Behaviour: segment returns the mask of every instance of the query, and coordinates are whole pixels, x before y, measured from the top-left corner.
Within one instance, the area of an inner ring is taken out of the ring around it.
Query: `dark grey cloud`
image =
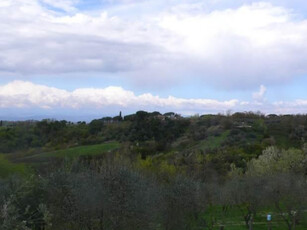
[[[72,72],[86,72],[90,71],[107,72],[113,72],[130,71],[141,68],[154,61],[158,62],[163,60],[163,50],[154,46],[146,44],[129,44],[122,42],[107,40],[99,37],[80,35],[64,35],[60,34],[41,38],[28,38],[21,41],[18,39],[7,42],[4,46],[0,45],[2,52],[0,55],[0,63],[1,69],[8,71],[17,72],[25,74],[46,74]],[[155,57],[156,52],[160,54],[159,57]]]
[[[159,7],[152,10],[151,14],[128,18],[110,14],[102,11],[93,15],[74,8],[76,2],[68,0],[58,1],[56,5],[65,8],[70,12],[66,14],[55,12],[43,6],[36,0],[23,1],[19,0],[4,0],[0,5],[0,28],[2,32],[0,36],[0,72],[13,73],[25,76],[70,73],[83,73],[86,77],[88,72],[105,73],[123,73],[132,82],[139,86],[167,87],[167,85],[180,84],[184,79],[197,80],[220,88],[235,89],[253,88],[260,85],[285,84],[296,77],[307,73],[307,43],[307,20],[294,16],[293,10],[266,3],[242,3],[227,10],[223,9],[212,11],[208,5],[212,6],[220,4],[227,7],[226,1],[214,1],[209,4],[204,4],[193,1],[183,1],[166,3],[162,11],[158,11]],[[151,6],[152,1],[144,1],[139,8]],[[119,7],[123,12],[126,6],[124,1]],[[48,0],[44,0],[46,4],[53,4]]]

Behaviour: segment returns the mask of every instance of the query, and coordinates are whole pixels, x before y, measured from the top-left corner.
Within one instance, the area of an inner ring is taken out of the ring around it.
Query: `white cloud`
[[[261,85],[258,92],[254,92],[253,95],[253,99],[257,102],[262,102],[266,99],[264,97],[267,89],[266,88],[265,86]]]
[[[86,72],[114,73],[119,72],[124,73],[132,81],[144,84],[160,86],[162,82],[178,83],[185,76],[194,76],[191,80],[198,78],[209,84],[224,88],[253,88],[257,85],[262,84],[268,85],[286,82],[295,77],[307,73],[307,42],[307,21],[294,16],[293,11],[267,3],[256,3],[230,9],[208,11],[205,4],[192,4],[183,0],[185,4],[167,3],[168,7],[161,12],[155,9],[154,13],[138,17],[124,18],[119,14],[111,14],[103,10],[95,15],[83,12],[75,8],[76,0],[64,0],[58,1],[42,0],[50,5],[71,12],[67,14],[61,14],[43,7],[38,0],[2,0],[0,4],[0,28],[1,32],[0,43],[0,72],[6,72],[17,73],[26,76],[36,74],[48,74]],[[143,1],[140,7],[147,8],[152,2]],[[119,4],[118,9],[125,10],[126,4]]]
[[[55,113],[67,110],[73,111],[78,110],[82,110],[89,113],[94,113],[98,111],[106,111],[112,108],[112,111],[124,110],[134,112],[138,110],[144,110],[151,111],[155,110],[162,111],[174,111],[186,115],[198,113],[202,114],[207,113],[224,113],[228,110],[239,111],[260,111],[266,113],[307,113],[307,100],[299,99],[292,101],[280,101],[271,103],[266,101],[259,102],[257,101],[252,102],[233,99],[221,101],[212,99],[200,98],[180,98],[172,96],[166,97],[162,97],[148,93],[137,95],[133,92],[119,87],[112,86],[104,88],[81,88],[69,91],[43,85],[35,84],[25,81],[14,81],[7,84],[0,86],[0,109],[12,109],[16,108],[27,109],[39,109],[54,111]],[[260,87],[259,95],[264,95],[265,87]],[[74,112],[69,113],[74,115]]]
[[[0,86],[0,107],[4,108],[15,107],[32,107],[30,106],[45,108],[51,108],[57,106],[67,106],[66,101],[69,100],[70,95],[67,91],[55,88],[45,86],[41,85],[36,85],[30,82],[18,81],[14,81],[3,86]]]
[[[166,13],[159,22],[161,26],[177,35],[177,41],[171,42],[168,47],[174,52],[180,49],[185,54],[190,56],[192,64],[197,72],[203,73],[204,79],[209,80],[213,78],[213,83],[227,87],[250,87],[263,82],[267,84],[277,84],[282,81],[286,81],[289,79],[307,71],[303,64],[307,61],[307,47],[305,41],[307,38],[307,21],[295,19],[292,12],[284,8],[274,6],[268,3],[257,3],[250,5],[245,5],[238,8],[219,11],[214,11],[208,14],[200,13],[192,15],[189,11],[178,14]],[[178,41],[182,44],[178,47]]]
[[[173,109],[183,112],[189,110],[221,112],[227,109],[232,108],[237,105],[238,101],[234,99],[226,101],[221,101],[209,99],[184,99],[171,96],[164,98],[147,93],[146,94],[136,95],[131,91],[126,90],[120,87],[94,88],[83,88],[77,89],[71,92],[64,90],[24,81],[14,81],[0,87],[0,108],[35,108],[52,109],[67,108],[72,109],[89,108],[93,110],[97,110],[109,107],[128,108],[138,110],[141,108],[148,109],[154,108],[157,109]]]
[[[298,113],[303,114],[307,114],[307,100],[305,99],[297,99],[293,101],[280,101],[273,103],[273,105],[276,109],[276,113],[289,114]]]

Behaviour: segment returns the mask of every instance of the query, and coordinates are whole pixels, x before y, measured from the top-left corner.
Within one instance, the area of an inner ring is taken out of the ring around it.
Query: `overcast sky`
[[[307,1],[303,0],[241,1],[215,0],[51,0],[0,0],[0,119],[23,119],[51,117],[59,119],[84,120],[105,116],[116,116],[121,110],[124,115],[141,110],[166,112],[171,111],[186,115],[243,111],[260,111],[267,114],[307,113]]]

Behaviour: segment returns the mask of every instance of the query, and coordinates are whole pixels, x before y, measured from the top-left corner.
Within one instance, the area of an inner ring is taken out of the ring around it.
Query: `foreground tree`
[[[296,227],[296,225],[299,225],[302,217],[303,212],[307,207],[307,183],[305,177],[292,174],[280,174],[268,178],[268,182],[266,186],[263,187],[264,191],[266,202],[274,205],[277,212],[286,225],[289,230],[294,230]]]
[[[258,211],[263,203],[263,199],[261,190],[264,183],[263,178],[259,177],[242,176],[238,177],[235,177],[228,181],[222,189],[223,191],[223,202],[225,206],[229,206],[232,208],[237,208],[240,212],[242,216],[246,226],[246,228],[252,230],[253,228],[253,221]]]

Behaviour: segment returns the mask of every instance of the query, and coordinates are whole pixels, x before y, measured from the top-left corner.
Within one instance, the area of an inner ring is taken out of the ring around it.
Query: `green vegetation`
[[[108,142],[110,143],[96,144],[98,145],[81,146],[65,149],[54,151],[37,154],[30,157],[31,158],[48,158],[52,157],[63,158],[67,157],[72,158],[83,156],[93,156],[102,154],[109,151],[112,151],[119,148],[120,144],[117,142]]]
[[[133,115],[101,118],[88,123],[82,122],[75,123],[51,120],[20,122],[1,122],[0,133],[0,151],[6,154],[0,154],[0,229],[37,230],[79,229],[104,230],[208,230],[249,229],[260,230],[268,229],[266,218],[267,213],[272,214],[271,229],[300,230],[307,228],[307,115],[264,115],[260,113],[237,113],[230,115],[205,115],[186,118],[172,112],[164,114],[140,111]]]
[[[242,215],[240,210],[236,208],[232,208],[232,209],[225,212],[222,207],[217,207],[215,211],[215,216],[217,220],[213,229],[215,230],[219,230],[221,226],[224,226],[224,229],[231,230],[247,230],[246,225],[242,219]],[[258,212],[256,216],[254,216],[253,225],[253,230],[267,230],[269,224],[267,220],[267,214],[272,214],[272,220],[270,224],[272,230],[287,230],[288,226],[284,223],[281,217],[278,212],[273,212],[274,208],[273,207],[266,210],[265,209]],[[307,223],[307,212],[304,212],[302,218],[302,223],[296,227],[296,230],[304,230]],[[207,212],[204,216],[205,220],[206,219],[210,218],[210,214]]]
[[[199,148],[202,149],[216,149],[222,146],[220,145],[225,141],[227,137],[230,133],[230,131],[228,130],[224,132],[221,135],[217,136],[211,136],[204,140],[199,143]]]
[[[28,172],[29,172],[29,170],[25,164],[19,163],[20,164],[10,162],[5,154],[0,154],[0,177],[8,177],[8,176],[13,174],[24,175]]]

